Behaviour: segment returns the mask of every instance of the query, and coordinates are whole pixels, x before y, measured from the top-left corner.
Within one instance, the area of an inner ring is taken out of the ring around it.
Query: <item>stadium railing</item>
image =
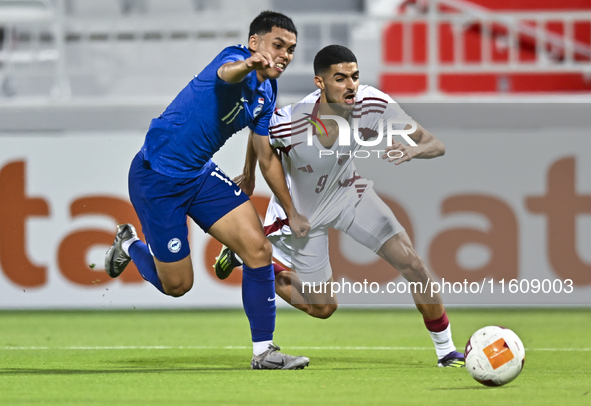
[[[14,92],[14,80],[24,80],[33,82],[35,86],[46,87],[47,92],[54,96],[67,96],[69,93],[65,71],[64,50],[64,41],[60,13],[49,0],[0,0],[0,94],[4,96],[12,96]]]
[[[378,85],[388,92],[414,94],[425,98],[463,90],[468,83],[489,84],[486,90],[501,94],[511,90],[510,81],[542,74],[531,90],[554,90],[547,85],[555,78],[562,83],[573,82],[563,91],[591,91],[591,12],[494,12],[461,0],[432,0],[425,3],[428,7],[393,15],[291,13],[299,31],[298,54],[282,79],[282,88],[292,93],[308,91],[301,84],[302,78],[311,75],[313,57],[320,48],[333,42],[350,46],[357,55],[363,70],[364,83]],[[0,5],[34,3],[45,6],[43,24],[37,20],[34,27],[21,20],[19,29],[7,29],[15,24],[0,16],[5,31],[2,54],[4,77],[10,76],[10,65],[19,59],[29,65],[42,60],[53,65],[53,75],[49,93],[67,98],[71,96],[123,97],[170,96],[193,74],[202,69],[222,47],[246,41],[248,24],[266,0],[250,3],[228,0],[219,3],[203,0],[176,0],[167,12],[162,11],[163,0],[144,2],[116,0],[95,1],[87,0],[55,0],[55,7],[47,0],[2,1]],[[25,90],[15,96],[29,94]]]

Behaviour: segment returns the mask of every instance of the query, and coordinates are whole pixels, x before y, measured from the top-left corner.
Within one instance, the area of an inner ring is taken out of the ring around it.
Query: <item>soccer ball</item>
[[[512,330],[497,326],[487,326],[476,331],[467,342],[465,350],[465,365],[467,370],[475,380],[484,385],[491,386],[500,386],[508,383],[514,380],[520,373],[523,367],[525,358],[525,349],[519,337]]]

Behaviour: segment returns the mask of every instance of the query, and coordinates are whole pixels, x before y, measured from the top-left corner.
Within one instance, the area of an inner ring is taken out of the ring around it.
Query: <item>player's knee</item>
[[[407,267],[401,268],[400,272],[406,280],[413,282],[421,282],[426,281],[429,277],[426,266],[422,260],[419,258],[414,260],[409,263]]]
[[[338,306],[336,303],[334,304],[325,304],[327,305],[321,307],[315,306],[311,306],[311,308],[309,312],[310,315],[316,318],[323,319],[327,319],[332,316],[333,313],[337,310]]]
[[[177,279],[169,280],[162,283],[165,293],[170,296],[176,297],[180,297],[190,291],[193,285],[193,278],[179,278]]]
[[[261,250],[261,255],[263,255],[265,259],[270,258],[268,259],[272,259],[272,255],[273,249],[271,242],[265,237],[264,239],[263,246]]]
[[[427,274],[426,273],[426,267],[424,261],[419,257],[417,256],[411,260],[410,264],[410,268],[414,274],[418,275],[418,276]]]
[[[264,235],[260,235],[262,236],[253,240],[248,246],[248,248],[244,254],[239,255],[243,260],[246,264],[252,267],[259,267],[271,262],[272,256],[272,245],[268,239]]]
[[[401,258],[398,258],[397,263],[398,261],[397,267],[401,270],[408,271],[412,273],[419,273],[426,269],[424,262],[416,252],[412,251],[409,252]]]
[[[287,271],[283,271],[275,275],[275,285],[280,288],[282,288],[288,286],[290,287],[292,283],[291,274]]]

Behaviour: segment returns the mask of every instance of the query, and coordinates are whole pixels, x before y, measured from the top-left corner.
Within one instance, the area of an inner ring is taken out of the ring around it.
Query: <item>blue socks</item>
[[[243,306],[250,323],[251,333],[253,342],[268,341],[272,340],[275,327],[276,306],[275,301],[275,290],[273,265],[272,264],[260,268],[252,269],[243,264],[242,292]]]
[[[139,272],[143,278],[157,288],[160,292],[165,293],[161,283],[158,277],[156,267],[152,256],[147,245],[141,241],[138,240],[131,245],[128,250],[129,254],[136,266]]]

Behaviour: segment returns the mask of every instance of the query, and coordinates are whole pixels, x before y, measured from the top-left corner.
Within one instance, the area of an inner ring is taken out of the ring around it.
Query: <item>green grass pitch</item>
[[[251,350],[247,320],[241,310],[200,311],[86,311],[38,312],[20,311],[0,312],[0,405],[209,405],[378,405],[591,405],[591,309],[448,309],[456,346],[462,350],[471,333],[483,326],[497,324],[511,328],[520,336],[527,349],[524,371],[515,381],[503,387],[489,388],[474,382],[465,369],[437,368],[434,349],[418,312],[411,310],[340,310],[329,320],[317,320],[296,311],[281,309],[278,313],[275,340],[287,353],[307,355],[312,360],[308,369],[296,371],[253,371],[249,370]]]

